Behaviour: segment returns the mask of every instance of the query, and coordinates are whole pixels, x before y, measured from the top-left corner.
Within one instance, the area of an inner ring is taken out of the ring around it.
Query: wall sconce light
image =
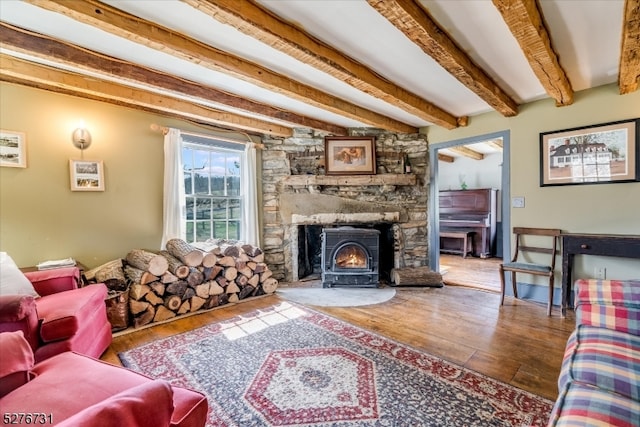
[[[91,142],[91,135],[89,131],[83,127],[78,127],[73,131],[72,136],[72,141],[75,147],[80,148],[78,149],[83,150],[90,146]]]

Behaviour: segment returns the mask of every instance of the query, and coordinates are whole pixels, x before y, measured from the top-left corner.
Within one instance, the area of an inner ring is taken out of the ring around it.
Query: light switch
[[[523,197],[512,197],[512,207],[515,208],[524,208],[525,206],[525,198]]]

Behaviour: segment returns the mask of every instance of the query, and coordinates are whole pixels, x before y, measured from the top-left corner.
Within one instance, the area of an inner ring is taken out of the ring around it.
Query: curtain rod
[[[264,149],[264,144],[252,142],[254,141],[245,133],[240,131],[236,132],[232,131],[224,131],[231,133],[238,133],[245,136],[248,141],[244,142],[232,139],[230,139],[218,136],[214,136],[200,133],[184,131],[180,130],[181,134],[189,135],[199,137],[211,138],[215,138],[231,143],[239,144],[241,145],[254,144],[255,148],[260,149]],[[154,123],[150,125],[150,129],[155,132],[159,132],[165,135],[169,132],[170,128],[161,126]]]

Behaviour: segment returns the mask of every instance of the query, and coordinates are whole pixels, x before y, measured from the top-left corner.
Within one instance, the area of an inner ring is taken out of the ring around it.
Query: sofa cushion
[[[141,426],[158,427],[169,426],[173,410],[172,391],[171,386],[164,380],[153,380],[123,391],[89,407],[64,420],[57,425],[61,427],[137,427]]]
[[[595,326],[627,332],[636,335],[640,335],[640,280],[610,280],[580,279],[575,282],[576,302],[576,323]]]
[[[577,382],[567,383],[565,388],[561,390],[553,408],[548,427],[602,426],[623,427],[637,427],[640,413],[640,402],[636,401]]]
[[[0,358],[0,397],[25,384],[30,379],[30,372],[34,365],[34,356],[31,347],[24,337],[22,331],[17,331],[13,332],[6,332],[0,333],[0,347],[2,350],[2,354]]]
[[[31,283],[17,266],[11,257],[5,252],[0,252],[0,295],[29,295],[35,297],[39,296]]]
[[[36,301],[38,314],[42,322],[40,334],[42,342],[51,342],[66,339],[76,334],[81,325],[88,322],[97,309],[107,311],[104,301],[106,293],[104,286],[90,285],[82,288],[61,292],[41,298]]]
[[[614,392],[631,399],[640,400],[640,337],[614,330],[583,325],[579,325],[569,338],[565,352],[559,380],[559,388],[563,390],[569,382],[579,382],[599,388],[606,391]]]

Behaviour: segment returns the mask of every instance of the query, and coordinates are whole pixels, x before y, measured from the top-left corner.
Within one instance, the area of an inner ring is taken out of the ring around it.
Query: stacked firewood
[[[234,302],[250,297],[274,293],[279,282],[272,277],[272,273],[264,262],[264,255],[261,249],[252,245],[228,243],[214,244],[207,247],[196,247],[180,239],[172,239],[166,243],[166,250],[157,253],[140,249],[131,250],[120,265],[125,279],[128,284],[129,308],[132,326],[138,327],[154,322],[163,321],[177,316]],[[105,274],[100,271],[95,275],[107,280],[106,276],[120,276],[119,272]],[[104,265],[113,268],[114,262]]]

